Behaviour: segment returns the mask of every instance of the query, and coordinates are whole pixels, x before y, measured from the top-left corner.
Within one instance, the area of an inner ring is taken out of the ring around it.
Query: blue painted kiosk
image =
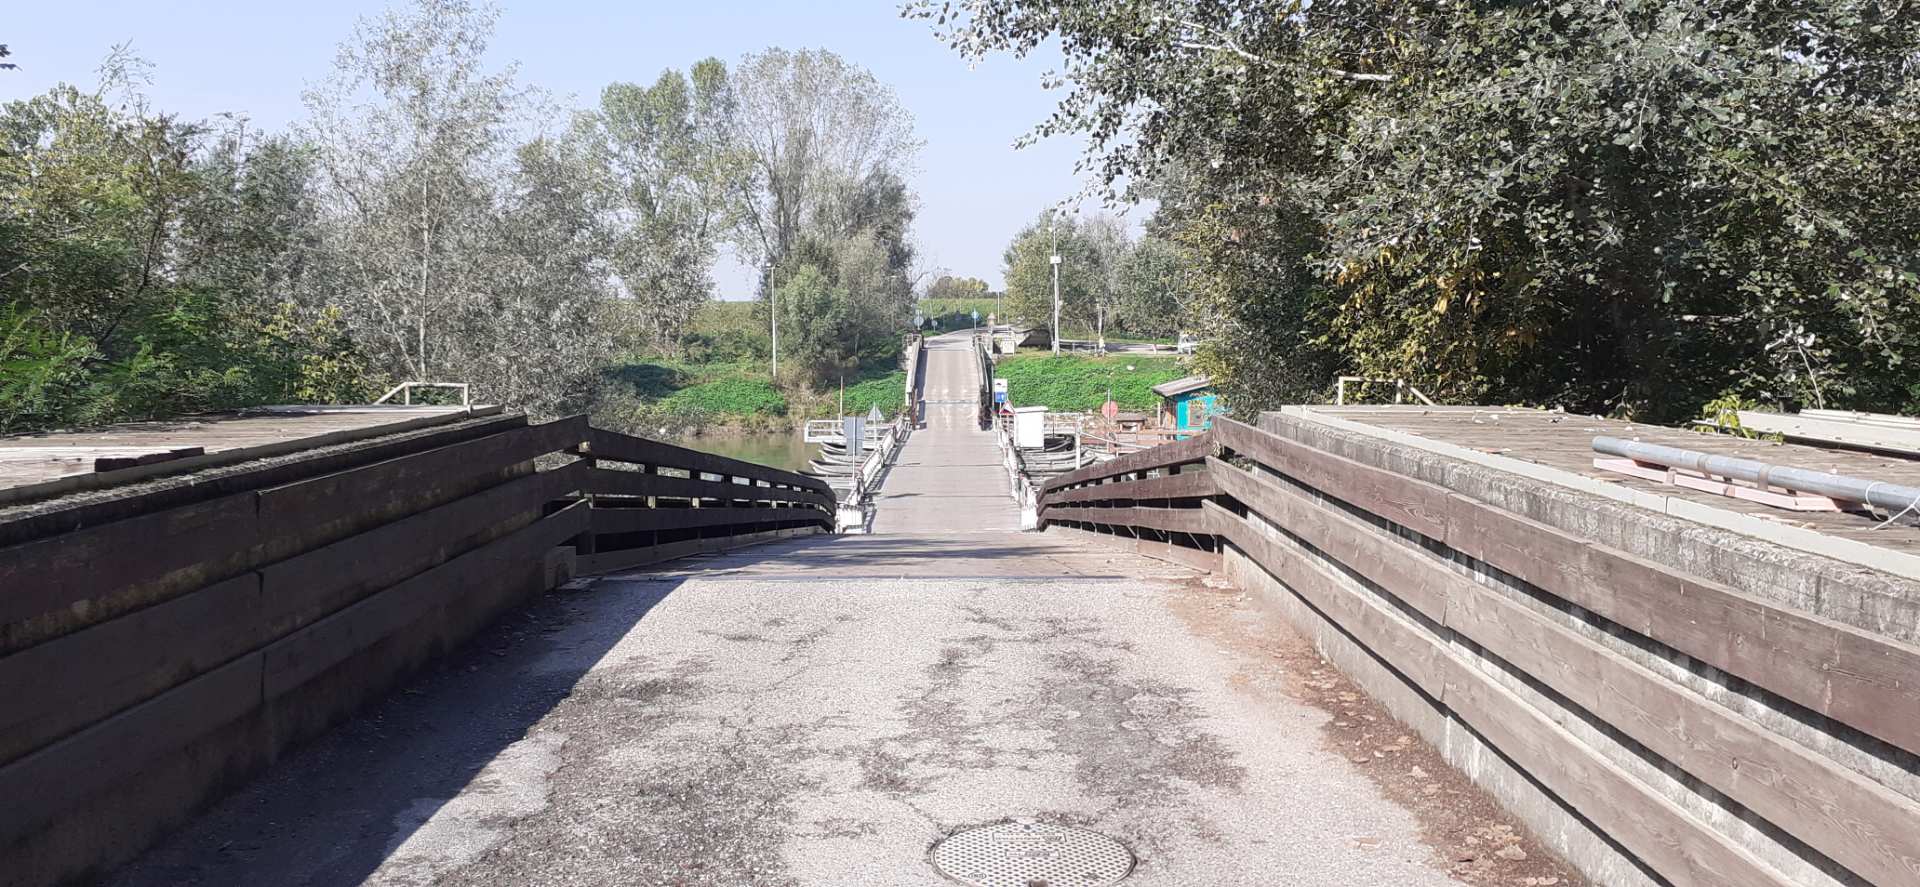
[[[1185,377],[1155,386],[1151,390],[1161,398],[1158,414],[1159,427],[1177,431],[1195,433],[1209,429],[1212,417],[1226,412],[1212,387],[1209,377],[1202,375]]]

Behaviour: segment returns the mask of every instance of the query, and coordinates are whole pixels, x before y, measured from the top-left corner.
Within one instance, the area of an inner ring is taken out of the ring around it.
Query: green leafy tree
[[[787,283],[783,273],[810,262],[824,273],[834,274],[839,265],[820,256],[873,240],[885,250],[888,266],[912,289],[906,273],[914,255],[908,235],[914,211],[914,200],[904,181],[919,146],[911,118],[891,89],[865,69],[827,51],[770,49],[744,57],[730,74],[733,113],[728,143],[738,165],[735,192],[739,198],[735,248],[762,269],[761,297],[776,296]],[[888,300],[902,324],[911,311],[910,295],[891,283],[878,289],[856,280],[840,284],[864,300]],[[776,358],[788,338],[777,326],[789,313],[775,305],[771,310]],[[811,251],[811,259],[793,259],[797,250]],[[859,338],[859,330],[847,330],[848,338]]]
[[[200,194],[192,163],[204,132],[198,126],[148,112],[138,95],[128,94],[117,105],[109,101],[109,91],[124,88],[124,74],[115,72],[96,93],[63,84],[40,96],[7,105],[0,126],[6,145],[0,152],[0,209],[7,231],[7,279],[10,296],[42,313],[50,323],[91,340],[96,348],[110,351],[126,341],[130,321],[164,302],[162,291],[175,270],[171,236]]]
[[[1176,245],[1160,237],[1147,236],[1134,243],[1120,259],[1115,270],[1114,326],[1134,335],[1171,338],[1188,327],[1190,320],[1183,277],[1187,266],[1186,257]]]
[[[1091,335],[1104,326],[1104,318],[1113,296],[1115,279],[1112,270],[1120,251],[1112,241],[1112,227],[1102,220],[1089,221],[1076,216],[1046,212],[1020,232],[1004,253],[1007,311],[1011,319],[1027,325],[1051,328],[1053,321],[1053,268],[1049,260],[1056,249],[1061,257],[1059,268],[1060,320],[1066,332]]]
[[[296,308],[305,262],[299,255],[312,234],[306,199],[308,168],[299,152],[280,140],[253,140],[239,123],[221,128],[152,111],[135,88],[143,70],[138,60],[117,51],[103,67],[102,85],[90,92],[68,84],[0,109],[0,360],[0,430],[39,429],[145,418],[296,399],[363,397],[372,383],[355,346],[337,333],[336,318]]]
[[[739,248],[768,269],[779,264],[803,236],[836,237],[866,225],[884,223],[875,214],[901,202],[900,183],[920,144],[914,136],[912,119],[890,88],[865,69],[827,51],[771,49],[744,57],[731,73],[733,103],[731,145],[742,168],[737,187],[742,199]]]
[[[842,332],[854,324],[858,309],[851,295],[846,289],[835,284],[829,272],[813,261],[803,261],[781,276],[783,280],[774,301],[788,349],[790,371],[812,380],[826,379],[853,368],[855,355],[850,342],[843,337]]]
[[[954,300],[987,298],[991,296],[989,285],[983,280],[976,278],[941,275],[929,286],[925,295],[926,299],[949,299]]]
[[[1681,419],[1724,392],[1786,405],[1842,403],[1864,409],[1912,408],[1908,359],[1920,330],[1920,210],[1902,197],[1920,186],[1919,20],[1896,5],[1860,0],[1758,5],[1721,0],[1623,4],[1276,2],[1272,0],[1104,0],[1082,3],[980,0],[914,4],[961,53],[1025,52],[1053,39],[1065,50],[1066,100],[1033,134],[1084,133],[1093,169],[1110,192],[1128,186],[1160,198],[1159,228],[1193,255],[1198,315],[1222,352],[1207,357],[1237,400],[1254,408],[1297,396],[1327,367],[1406,377],[1452,400],[1536,401],[1659,419]]]
[[[323,234],[319,251],[329,297],[338,299],[349,329],[380,370],[392,376],[472,382],[477,396],[545,416],[574,409],[612,350],[610,254],[616,252],[606,222],[611,214],[602,146],[589,123],[572,118],[562,131],[523,141],[519,134],[535,119],[569,118],[537,103],[516,81],[514,68],[490,66],[486,52],[498,12],[465,0],[419,0],[362,22],[341,48],[332,76],[307,94],[310,117],[301,131],[317,156],[316,192]]]
[[[649,87],[617,82],[603,90],[598,114],[593,119],[603,140],[615,195],[613,265],[620,278],[628,316],[637,324],[643,342],[656,348],[675,343],[701,304],[712,298],[711,270],[721,241],[737,220],[736,186],[742,170],[728,140],[736,108],[724,63],[709,58],[694,65],[689,75],[667,70]]]

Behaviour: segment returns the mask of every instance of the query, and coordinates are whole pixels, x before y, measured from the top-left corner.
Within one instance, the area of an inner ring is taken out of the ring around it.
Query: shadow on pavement
[[[1105,565],[1115,554],[1039,534],[985,532],[968,534],[817,536],[664,563],[648,571],[610,574],[587,591],[549,593],[514,611],[350,720],[283,759],[266,773],[104,881],[122,887],[201,884],[262,884],[334,887],[363,884],[418,829],[574,692],[587,672],[689,577],[725,577],[842,580],[907,575],[923,578],[1126,578]],[[809,583],[795,593],[819,594],[822,586]]]
[[[409,836],[572,692],[588,669],[681,583],[663,576],[661,581],[626,582],[582,592],[554,592],[515,610],[348,721],[288,755],[263,775],[104,881],[125,887],[198,884],[262,884],[340,887],[363,884]],[[613,606],[586,604],[579,596],[627,595]],[[613,624],[584,625],[588,613]],[[288,872],[305,875],[289,882]],[[556,638],[570,640],[563,650]]]

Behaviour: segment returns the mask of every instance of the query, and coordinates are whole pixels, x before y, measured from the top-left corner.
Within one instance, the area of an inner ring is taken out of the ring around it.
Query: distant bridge
[[[285,411],[199,428],[164,423],[114,434],[5,441],[1,446],[0,641],[0,880],[10,884],[922,884],[947,876],[972,884],[1448,884],[1905,885],[1920,879],[1920,540],[1911,529],[1866,530],[1838,515],[1769,523],[1762,507],[1638,478],[1595,479],[1586,440],[1622,424],[1528,411],[1461,408],[1290,408],[1047,480],[1030,503],[1043,532],[1025,532],[994,433],[981,429],[987,371],[967,333],[929,338],[914,400],[918,422],[873,495],[872,535],[833,534],[841,499],[822,481],[588,426],[434,409]],[[929,852],[958,829],[1008,819],[1013,838]],[[1069,827],[1116,837],[1133,855],[1120,870]],[[1688,436],[1694,446],[1763,445]]]

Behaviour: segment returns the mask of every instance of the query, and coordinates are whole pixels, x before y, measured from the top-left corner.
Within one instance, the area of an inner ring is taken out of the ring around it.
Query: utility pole
[[[1060,352],[1060,340],[1061,336],[1060,321],[1061,306],[1059,284],[1059,275],[1061,260],[1057,247],[1057,236],[1054,222],[1050,216],[1049,223],[1050,245],[1050,263],[1052,267],[1053,321],[1051,338],[1053,355],[1058,356]]]
[[[777,385],[778,381],[778,324],[777,305],[775,289],[773,285],[774,269],[770,267],[767,272],[767,296],[771,329],[771,381]]]

